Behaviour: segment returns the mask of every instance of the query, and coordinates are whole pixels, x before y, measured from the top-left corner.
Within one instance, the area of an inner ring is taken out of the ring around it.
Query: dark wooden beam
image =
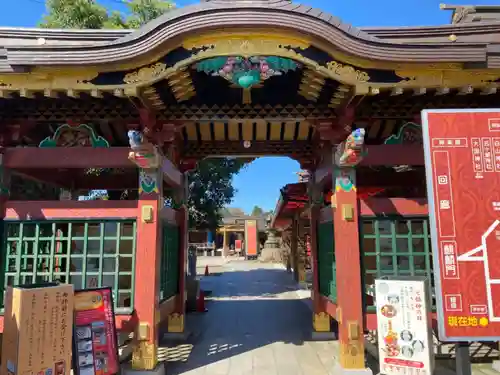
[[[138,177],[137,173],[134,169],[126,170],[126,173],[120,174],[111,174],[104,172],[99,175],[93,174],[84,174],[75,169],[70,169],[65,171],[48,169],[39,169],[34,168],[30,169],[21,169],[13,170],[13,173],[17,174],[26,178],[54,185],[68,189],[81,190],[113,190],[138,189]]]
[[[356,174],[357,186],[368,187],[379,187],[383,188],[400,187],[413,187],[425,184],[425,170],[421,169],[404,172],[397,172],[391,168],[385,168],[381,170],[376,170],[365,168],[357,168]]]
[[[360,166],[395,166],[399,165],[424,166],[424,157],[422,145],[414,144],[416,145],[401,145],[396,144],[392,145],[366,145],[368,153],[366,157],[361,161]]]
[[[358,166],[395,166],[399,165],[424,166],[424,160],[423,149],[421,145],[367,145],[367,154]],[[326,184],[331,178],[333,168],[330,154],[330,158],[326,157],[321,165],[315,170],[315,180],[322,186]]]
[[[23,169],[21,170],[13,170],[12,173],[26,179],[32,180],[36,182],[52,185],[63,188],[69,189],[72,185],[72,181],[71,177],[68,178],[64,175],[52,170],[52,173],[40,173],[39,170],[29,170]]]
[[[13,169],[38,168],[67,169],[107,168],[135,168],[134,164],[128,160],[128,154],[130,150],[128,147],[104,148],[93,148],[89,147],[75,148],[7,148],[4,155],[4,166]]]
[[[172,188],[176,188],[181,186],[183,182],[183,175],[174,165],[171,161],[164,157],[163,158],[162,169],[164,181]]]

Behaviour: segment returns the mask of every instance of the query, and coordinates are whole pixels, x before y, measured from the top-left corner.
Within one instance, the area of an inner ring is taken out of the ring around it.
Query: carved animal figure
[[[356,129],[349,135],[344,143],[342,153],[339,159],[339,166],[353,166],[358,164],[366,154],[365,147],[364,139],[365,135],[365,129]]]
[[[143,145],[144,141],[144,140],[143,136],[141,132],[136,130],[131,130],[129,131],[128,132],[129,144],[132,149],[136,149]]]

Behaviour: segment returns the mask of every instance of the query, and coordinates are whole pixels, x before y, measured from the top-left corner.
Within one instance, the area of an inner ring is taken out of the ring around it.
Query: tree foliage
[[[251,213],[251,216],[260,216],[264,214],[264,210],[260,207],[258,206],[254,206]]]
[[[172,1],[162,0],[123,0],[124,5],[127,7],[127,15],[117,11],[110,11],[95,0],[46,0],[46,7],[47,11],[39,25],[40,27],[51,28],[97,29],[107,28],[112,29],[132,29],[137,28],[169,11],[176,6]]]
[[[196,169],[189,174],[189,197],[188,204],[190,215],[190,227],[201,229],[215,229],[219,224],[223,214],[223,207],[230,203],[236,191],[232,184],[232,177],[240,171],[245,165],[245,161],[240,159],[226,158],[214,158],[212,159],[206,159],[199,162]]]
[[[123,0],[128,10],[127,15],[114,11],[110,11],[94,0],[46,0],[47,11],[39,25],[46,28],[52,28],[99,29],[103,28],[132,29],[137,28],[171,10],[175,6],[172,1],[160,0]],[[249,160],[244,160],[228,158],[215,158],[200,161],[195,171],[189,173],[189,198],[188,203],[191,227],[198,228],[215,229],[220,223],[222,208],[232,200],[235,190],[232,184],[232,178]],[[119,196],[121,192],[107,192],[110,199],[115,195]]]

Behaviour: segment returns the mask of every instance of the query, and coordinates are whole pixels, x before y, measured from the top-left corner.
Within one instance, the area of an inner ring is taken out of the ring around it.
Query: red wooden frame
[[[59,219],[63,220],[94,219],[136,219],[138,216],[138,201],[117,201],[95,200],[93,201],[5,201],[5,207],[6,211],[5,220],[55,220]],[[115,320],[117,329],[129,332],[133,331],[137,323],[137,318],[135,312],[131,314],[124,314],[116,315]],[[4,316],[0,314],[0,332],[3,332],[4,324]]]
[[[128,159],[130,148],[126,147],[120,147],[102,148],[96,149],[91,147],[57,148],[6,148],[4,154],[3,167],[21,171],[32,169],[86,169],[90,167],[95,168],[136,168],[135,164]],[[163,157],[161,168],[164,180],[168,186],[175,188],[180,187],[182,182],[182,174],[171,161]]]
[[[428,216],[428,206],[426,198],[413,199],[399,198],[380,198],[372,197],[359,200],[359,211],[361,217],[369,217],[379,215],[423,216]],[[322,311],[326,311],[331,317],[336,318],[337,305],[325,296],[318,293],[313,295],[313,299],[317,295],[319,300],[318,303]],[[364,316],[364,330],[377,330],[377,318],[375,313],[366,313]],[[320,210],[319,219],[319,223],[330,222],[333,220],[333,212],[331,207],[325,207]],[[436,320],[436,314],[434,312],[431,319]]]
[[[379,198],[373,197],[360,200],[360,215],[363,216],[392,215],[419,216],[427,216],[428,214],[427,198],[412,199],[400,198]]]
[[[28,220],[81,219],[135,219],[138,215],[138,201],[116,201],[94,200],[92,201],[7,201],[5,204],[5,220]]]

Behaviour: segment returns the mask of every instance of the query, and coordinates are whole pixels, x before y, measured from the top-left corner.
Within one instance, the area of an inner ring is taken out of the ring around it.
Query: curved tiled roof
[[[255,1],[242,1],[212,0],[174,10],[151,22],[141,28],[116,39],[105,42],[99,41],[94,44],[78,46],[71,45],[4,45],[6,62],[11,66],[20,65],[74,65],[107,63],[124,61],[157,48],[168,39],[216,27],[277,27],[295,30],[332,44],[344,52],[374,60],[392,62],[418,62],[423,63],[440,62],[479,62],[492,67],[500,66],[497,48],[488,47],[488,42],[460,43],[437,43],[405,42],[389,38],[380,38],[367,32],[343,22],[338,18],[318,9],[283,0]],[[498,57],[488,62],[489,55]]]

